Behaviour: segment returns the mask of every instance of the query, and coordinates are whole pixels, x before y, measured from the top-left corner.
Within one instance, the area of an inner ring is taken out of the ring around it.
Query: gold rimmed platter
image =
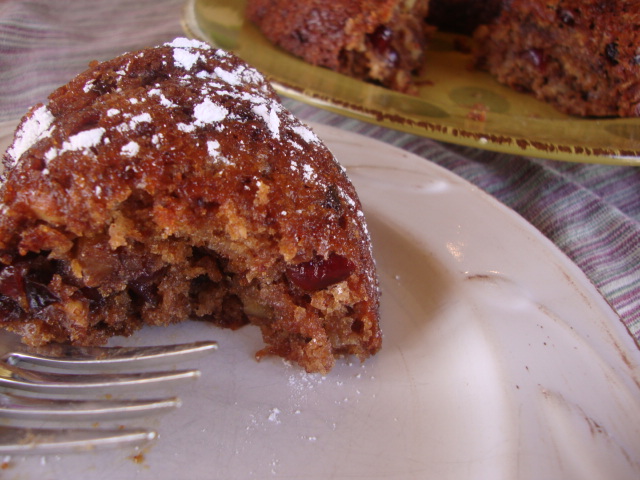
[[[244,16],[244,0],[189,0],[185,8],[183,24],[189,35],[234,52],[267,75],[280,94],[361,120],[441,141],[506,153],[566,161],[626,165],[640,165],[640,118],[617,118],[597,119],[572,117],[558,112],[552,107],[531,97],[498,84],[489,74],[469,69],[471,56],[455,46],[462,37],[440,33],[431,41],[425,72],[417,79],[419,94],[415,96],[403,94],[357,80],[304,62],[270,43]]]

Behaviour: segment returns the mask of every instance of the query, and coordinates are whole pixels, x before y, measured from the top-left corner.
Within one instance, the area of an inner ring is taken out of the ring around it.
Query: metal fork
[[[66,424],[70,421],[91,421],[125,419],[145,415],[164,413],[180,406],[180,401],[177,397],[141,399],[112,399],[113,395],[161,386],[174,386],[182,382],[199,378],[199,370],[174,370],[156,371],[159,366],[197,359],[217,349],[217,342],[205,341],[183,344],[143,347],[79,347],[56,345],[41,348],[34,352],[12,351],[0,357],[0,455],[37,453],[44,454],[96,449],[102,447],[140,445],[156,438],[156,432],[147,429],[56,428],[33,428],[23,425],[35,421],[51,421]],[[23,422],[21,426],[6,426],[4,420]]]

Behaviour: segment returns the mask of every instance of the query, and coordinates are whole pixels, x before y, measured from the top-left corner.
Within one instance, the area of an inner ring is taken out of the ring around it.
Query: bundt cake
[[[161,326],[190,319],[209,321],[231,329],[250,323],[260,327],[266,345],[256,356],[278,355],[299,364],[310,372],[329,372],[337,356],[354,355],[364,360],[382,346],[378,314],[379,294],[370,240],[358,197],[344,170],[311,129],[286,112],[264,76],[231,54],[197,41],[179,38],[168,44],[127,54],[103,63],[92,62],[89,69],[51,94],[47,103],[35,106],[24,116],[4,157],[5,168],[0,189],[0,326],[21,335],[25,343],[36,346],[56,341],[88,346],[105,343],[113,335],[128,335],[145,325]]]
[[[536,97],[553,105],[562,112],[580,116],[614,116],[629,117],[640,116],[640,2],[628,0],[514,0],[505,3],[500,16],[488,25],[479,27],[475,34],[475,62],[478,67],[487,70],[501,82],[515,89],[531,93]]]
[[[431,29],[424,21],[428,10],[428,0],[337,0],[330,2],[323,0],[248,0],[246,12],[247,17],[256,24],[271,42],[315,65],[319,65],[356,78],[380,84],[398,91],[412,92],[416,89],[411,74],[422,67],[425,49]]]

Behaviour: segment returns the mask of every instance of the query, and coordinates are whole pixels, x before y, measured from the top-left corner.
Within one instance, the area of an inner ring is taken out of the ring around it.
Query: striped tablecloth
[[[486,191],[521,215],[550,239],[582,269],[618,313],[636,340],[640,342],[640,174],[639,168],[566,163],[502,154],[441,143],[350,119],[291,100],[286,98],[285,103],[294,113],[308,121],[324,123],[379,139],[419,155],[452,171]],[[6,146],[18,120],[32,104],[44,100],[47,94],[86,68],[89,61],[108,59],[123,52],[161,43],[183,34],[181,23],[183,0],[0,0],[0,144]]]

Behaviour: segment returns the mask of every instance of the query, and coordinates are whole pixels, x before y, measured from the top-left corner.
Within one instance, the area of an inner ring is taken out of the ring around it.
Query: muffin
[[[424,21],[428,10],[428,0],[338,0],[331,2],[320,0],[301,0],[294,2],[286,0],[248,0],[246,10],[247,18],[256,24],[268,40],[313,65],[322,66],[353,77],[382,85],[402,92],[413,93],[417,90],[411,75],[423,66],[425,49],[432,30]]]
[[[527,92],[568,114],[579,116],[606,117],[610,116],[633,117],[640,115],[640,2],[627,0],[514,0],[505,3],[501,13],[493,22],[478,28],[474,36],[475,45],[474,56],[476,67],[489,71],[500,82],[519,91]]]
[[[329,372],[338,356],[353,354],[363,360],[380,349],[379,293],[370,239],[358,197],[343,168],[312,130],[286,111],[264,76],[235,56],[197,41],[180,38],[159,47],[129,53],[91,67],[51,94],[46,104],[36,105],[24,116],[4,157],[5,168],[0,189],[0,321],[3,328],[18,333],[30,346],[62,341],[78,345],[101,345],[114,335],[129,335],[146,325],[164,326],[189,319],[212,322],[233,329],[249,323],[260,327],[266,345],[256,356],[277,355],[303,366],[308,372]]]

